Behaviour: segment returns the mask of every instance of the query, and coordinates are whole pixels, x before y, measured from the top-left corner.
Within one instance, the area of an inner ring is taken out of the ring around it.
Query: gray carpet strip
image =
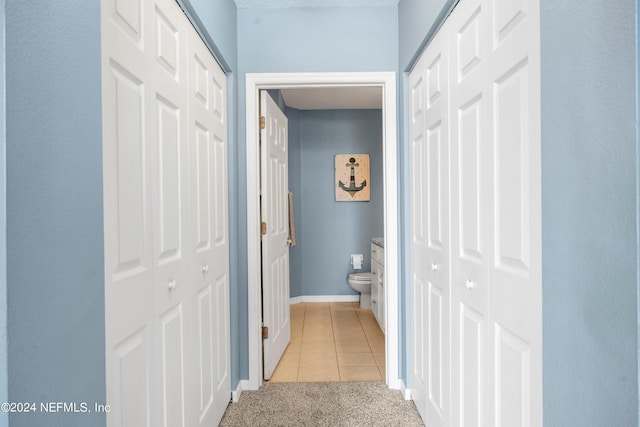
[[[412,401],[405,401],[399,391],[390,389],[382,382],[335,382],[331,383],[267,383],[258,391],[243,392],[238,403],[230,403],[219,426],[311,426],[315,427],[328,426],[343,426],[347,427],[364,426],[398,426],[407,427],[424,425]]]

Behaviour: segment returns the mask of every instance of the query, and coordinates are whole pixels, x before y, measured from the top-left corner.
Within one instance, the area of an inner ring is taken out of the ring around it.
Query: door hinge
[[[261,222],[261,235],[266,235],[267,233],[267,226],[266,222]]]
[[[269,333],[268,333],[269,331],[267,326],[262,326],[262,339],[268,339]]]
[[[266,125],[266,121],[265,116],[260,116],[259,122],[260,128],[261,129],[265,129]]]

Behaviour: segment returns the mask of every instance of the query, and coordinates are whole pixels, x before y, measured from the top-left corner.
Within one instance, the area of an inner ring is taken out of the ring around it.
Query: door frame
[[[247,188],[247,246],[249,376],[247,387],[250,390],[257,390],[262,384],[261,290],[260,221],[260,176],[259,172],[260,152],[257,142],[259,135],[259,90],[264,89],[372,86],[381,87],[383,92],[383,164],[384,198],[385,276],[393,279],[385,284],[385,314],[386,330],[385,343],[386,371],[385,380],[390,389],[401,389],[398,366],[399,356],[398,340],[399,336],[398,307],[398,242],[399,234],[398,211],[398,158],[396,72],[366,72],[363,73],[246,73],[246,166]]]

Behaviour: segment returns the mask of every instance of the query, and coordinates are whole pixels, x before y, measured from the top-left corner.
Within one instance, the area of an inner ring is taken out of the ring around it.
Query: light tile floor
[[[385,373],[385,338],[371,311],[359,308],[359,302],[349,303],[302,303],[291,305],[291,340],[270,381],[275,382],[314,382],[337,381],[383,381]]]

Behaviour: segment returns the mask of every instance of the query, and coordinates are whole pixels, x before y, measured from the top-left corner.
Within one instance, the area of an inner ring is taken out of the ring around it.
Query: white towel
[[[295,231],[294,220],[294,212],[293,197],[293,193],[289,191],[288,195],[289,213],[289,237],[288,235],[289,242],[289,246],[292,247],[296,245]]]

